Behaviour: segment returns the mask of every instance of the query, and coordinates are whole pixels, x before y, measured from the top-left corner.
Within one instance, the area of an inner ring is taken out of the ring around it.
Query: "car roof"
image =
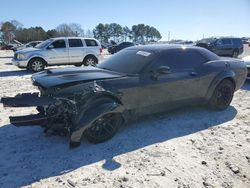
[[[56,38],[51,38],[52,40],[65,39],[86,39],[97,40],[95,38],[91,38],[79,37],[54,37]]]
[[[158,44],[154,45],[145,45],[135,46],[127,48],[126,49],[136,50],[147,51],[156,52],[160,52],[172,49],[172,50],[175,49],[177,50],[181,49],[185,50],[186,49],[191,49],[202,50],[203,48],[195,46],[185,45],[166,44]]]

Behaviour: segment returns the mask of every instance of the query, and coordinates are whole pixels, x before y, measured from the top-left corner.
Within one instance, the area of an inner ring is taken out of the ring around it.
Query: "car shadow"
[[[4,77],[17,76],[23,76],[32,74],[32,72],[28,70],[13,70],[11,71],[0,71],[0,77]]]
[[[5,57],[0,57],[0,59],[7,58],[13,58],[15,56],[3,56]]]
[[[68,141],[65,137],[53,136],[46,136],[40,127],[26,127],[18,128],[11,125],[7,125],[0,127],[0,187],[18,187],[28,185],[45,178],[61,175],[97,162],[104,160],[104,164],[99,167],[109,171],[115,170],[123,166],[123,164],[116,162],[114,157],[152,145],[159,143],[166,142],[172,139],[192,134],[221,124],[231,120],[236,116],[237,111],[234,107],[230,106],[226,111],[216,112],[209,111],[203,108],[186,108],[181,110],[153,116],[137,120],[122,127],[120,131],[110,140],[104,143],[98,144],[91,144],[84,140],[79,148],[70,150]]]
[[[250,91],[250,79],[247,79],[244,84],[241,88],[241,89]]]
[[[14,65],[11,63],[5,63],[5,65]]]

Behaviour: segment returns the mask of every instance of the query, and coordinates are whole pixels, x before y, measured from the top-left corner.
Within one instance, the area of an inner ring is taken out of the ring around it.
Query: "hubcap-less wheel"
[[[232,100],[234,92],[234,86],[233,82],[232,82],[228,80],[223,80],[216,88],[209,102],[209,105],[211,109],[216,110],[223,110],[227,108],[230,104]]]
[[[85,62],[86,66],[96,66],[96,62],[93,58],[89,58],[87,59],[86,60],[86,64]]]
[[[233,52],[233,57],[236,58],[238,57],[238,52],[236,51]]]
[[[85,130],[84,134],[85,138],[91,142],[96,143],[104,142],[105,141],[111,138],[117,131],[120,124],[121,123],[119,118],[114,114],[106,114],[95,121],[89,128]]]
[[[229,105],[231,101],[233,96],[232,97],[232,92],[231,88],[225,85],[226,86],[222,86],[221,89],[220,87],[217,93],[216,99],[219,106],[225,106]]]

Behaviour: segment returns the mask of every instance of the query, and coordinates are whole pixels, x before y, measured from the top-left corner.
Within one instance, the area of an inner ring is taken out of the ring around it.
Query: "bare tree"
[[[84,36],[84,30],[82,29],[80,24],[72,23],[70,24],[61,24],[58,26],[57,26],[56,30],[60,36],[68,37],[73,36]]]

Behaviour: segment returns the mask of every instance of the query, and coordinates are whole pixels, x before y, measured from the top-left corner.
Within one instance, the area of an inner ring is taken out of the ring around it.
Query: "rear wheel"
[[[238,50],[234,50],[232,56],[232,57],[237,58],[239,54]]]
[[[222,82],[218,84],[218,85],[215,89],[213,94],[209,102],[209,107],[213,110],[218,110],[218,111],[226,109],[230,104],[233,98],[234,92],[234,85],[232,81],[228,80],[223,80]]]
[[[97,62],[98,63],[96,58],[92,56],[87,56],[84,60],[83,64],[86,66],[96,66]]]
[[[29,63],[29,70],[31,70],[33,72],[38,72],[44,70],[45,66],[45,64],[44,60],[43,60],[39,58],[36,58],[32,59]]]
[[[84,135],[84,136],[89,142],[96,143],[100,143],[106,141],[114,136],[115,134],[118,130],[122,122],[122,121],[121,117],[117,114],[106,114],[96,120],[89,128],[85,130]]]

